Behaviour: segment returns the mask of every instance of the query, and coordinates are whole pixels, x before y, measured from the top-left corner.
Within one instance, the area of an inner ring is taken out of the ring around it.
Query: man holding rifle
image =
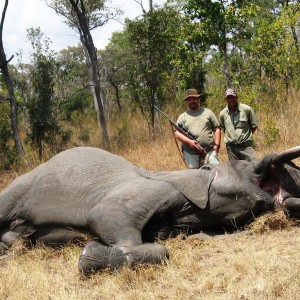
[[[190,138],[181,131],[177,130],[175,132],[175,137],[182,142],[182,150],[185,161],[188,167],[192,169],[196,169],[206,164],[219,164],[218,153],[220,148],[221,134],[219,122],[211,110],[200,106],[200,94],[194,89],[187,89],[185,100],[189,109],[180,115],[177,121],[177,124],[182,124],[190,132],[197,136],[196,140]],[[208,155],[203,155],[206,151]]]

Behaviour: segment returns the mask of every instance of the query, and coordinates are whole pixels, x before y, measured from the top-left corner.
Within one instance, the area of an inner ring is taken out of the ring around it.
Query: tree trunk
[[[122,112],[122,108],[121,103],[120,94],[118,85],[113,82],[113,80],[109,79],[110,84],[114,87],[115,91],[116,100],[119,112]]]
[[[86,50],[88,60],[89,76],[90,76],[91,88],[98,115],[98,119],[100,127],[102,134],[102,143],[104,148],[109,148],[109,137],[107,129],[107,125],[104,111],[104,107],[101,95],[101,87],[100,82],[98,61],[97,57],[97,53],[90,31],[88,24],[88,21],[85,15],[85,10],[83,0],[79,1],[69,0],[77,16],[79,25],[77,29],[78,29],[80,35],[80,39]],[[81,10],[79,7],[80,4]]]
[[[13,57],[13,55],[9,61],[6,60],[6,55],[4,51],[2,36],[3,32],[3,26],[6,12],[8,4],[8,0],[6,0],[4,8],[3,7],[0,29],[0,68],[2,72],[6,87],[7,88],[10,101],[11,115],[11,123],[13,134],[16,149],[19,155],[23,155],[24,154],[24,150],[20,140],[18,125],[17,109],[16,104],[16,97],[15,97],[13,85],[11,80],[8,68],[8,63]]]

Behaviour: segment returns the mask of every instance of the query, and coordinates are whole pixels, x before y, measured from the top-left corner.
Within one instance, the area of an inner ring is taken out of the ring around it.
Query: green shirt
[[[214,139],[214,129],[220,126],[218,121],[212,111],[206,108],[200,107],[196,112],[190,111],[185,112],[180,115],[176,123],[182,123],[189,131],[198,136],[197,140],[200,145],[207,151],[211,151],[215,144]],[[182,146],[183,150],[193,153],[197,151],[191,149],[187,144],[183,143]]]
[[[220,114],[220,126],[224,133],[224,140],[225,144],[251,145],[253,141],[252,128],[258,127],[257,119],[253,110],[250,106],[244,104],[238,103],[237,111],[233,113],[229,111],[228,106],[223,109]]]

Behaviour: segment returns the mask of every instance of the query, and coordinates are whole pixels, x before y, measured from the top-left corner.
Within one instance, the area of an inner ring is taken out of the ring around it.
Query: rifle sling
[[[174,132],[174,128],[172,123],[170,122],[169,122],[172,132],[173,137],[175,141],[176,145],[181,157],[183,162],[185,163],[183,164],[187,167],[185,168],[189,168],[185,160],[182,152],[178,144],[178,141],[175,136]]]

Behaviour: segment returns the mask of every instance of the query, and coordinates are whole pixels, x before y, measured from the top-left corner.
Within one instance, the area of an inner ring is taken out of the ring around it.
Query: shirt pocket
[[[249,127],[248,120],[246,117],[247,116],[241,116],[236,124],[236,128],[241,128],[243,129]]]

